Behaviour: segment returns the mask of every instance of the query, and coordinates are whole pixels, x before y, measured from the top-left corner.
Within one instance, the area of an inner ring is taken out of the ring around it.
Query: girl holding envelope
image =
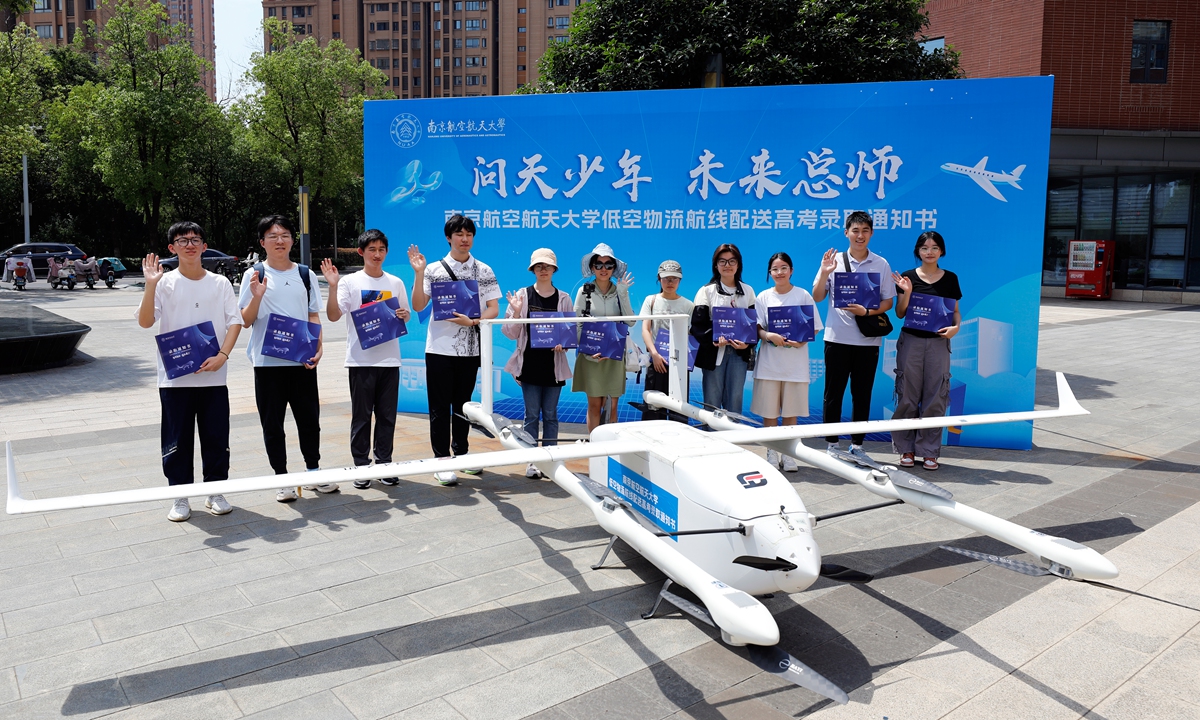
[[[945,415],[949,400],[950,366],[950,340],[959,330],[961,318],[958,302],[962,296],[957,276],[953,272],[939,268],[939,259],[946,255],[944,240],[937,231],[926,231],[918,237],[913,253],[922,264],[901,274],[893,274],[897,294],[896,315],[902,319],[909,315],[897,341],[895,393],[896,399],[895,419],[938,417]],[[942,428],[892,432],[894,450],[901,455],[900,466],[913,468],[916,454],[922,456],[924,470],[938,470],[941,445]],[[953,300],[953,312],[943,319],[950,304],[941,298]],[[913,321],[917,315],[932,320],[922,323]],[[929,325],[927,329],[918,328],[919,323]]]
[[[742,269],[742,255],[735,244],[722,244],[715,250],[712,260],[712,279],[695,295],[691,333],[700,341],[695,366],[702,369],[704,402],[711,407],[740,413],[742,409],[745,380],[754,348],[747,343],[714,336],[711,309],[715,307],[749,308],[754,306],[755,294],[752,287],[741,281]]]
[[[815,303],[809,292],[791,284],[792,260],[786,252],[777,252],[768,261],[768,276],[774,283],[774,287],[763,291],[756,298],[758,333],[762,341],[754,377],[751,411],[761,416],[766,427],[774,427],[781,416],[783,425],[795,425],[799,416],[809,416],[808,397],[810,373],[807,345],[823,327],[819,314],[815,310]],[[767,461],[789,472],[796,472],[799,468],[792,457],[768,449]]]
[[[566,357],[566,352],[561,345],[550,348],[533,348],[530,342],[531,325],[504,325],[500,327],[506,336],[517,341],[517,345],[505,368],[521,386],[524,400],[524,430],[536,440],[539,436],[539,419],[543,427],[542,446],[553,446],[557,444],[558,430],[557,407],[562,387],[572,376]],[[553,286],[553,275],[558,270],[555,252],[546,248],[539,248],[532,253],[529,268],[537,280],[533,285],[507,294],[508,306],[505,318],[528,318],[530,312],[570,312],[573,308],[570,296]],[[526,470],[526,477],[534,478],[542,477],[535,464],[529,463]]]
[[[628,288],[635,282],[625,263],[616,258],[613,250],[606,243],[600,243],[582,258],[582,272],[585,279],[594,275],[595,283],[585,283],[575,297],[574,309],[578,316],[602,317],[628,315],[633,313]],[[616,422],[618,401],[625,390],[626,374],[624,360],[585,354],[582,349],[577,352],[572,391],[585,393],[588,397],[587,423],[589,432],[600,424],[601,410],[607,398],[609,404],[608,422]],[[581,334],[586,328],[589,324],[581,324]],[[637,321],[624,321],[630,327]]]

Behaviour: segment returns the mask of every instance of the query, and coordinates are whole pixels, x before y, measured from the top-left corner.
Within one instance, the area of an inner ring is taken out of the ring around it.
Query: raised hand
[[[634,277],[631,272],[625,271],[617,280],[618,292],[625,291],[634,284]]]
[[[823,272],[827,274],[833,271],[837,268],[837,260],[838,250],[831,248],[825,252],[822,258],[820,269]]]
[[[151,253],[146,256],[142,264],[143,275],[147,284],[155,283],[161,279],[164,273],[158,258],[156,254]]]
[[[413,244],[409,246],[407,253],[412,270],[418,274],[423,273],[426,267],[426,260],[425,255],[421,254],[417,245]]]
[[[250,290],[252,298],[260,300],[264,296],[267,289],[267,284],[265,276],[260,280],[258,272],[251,271],[250,276]]]
[[[892,277],[894,283],[897,289],[907,294],[912,291],[912,284],[911,279],[897,273],[893,272]]]
[[[320,268],[322,274],[331,288],[335,287],[340,280],[340,276],[338,271],[331,259],[326,258],[322,260]]]
[[[519,314],[521,307],[520,297],[515,291],[508,291],[506,294],[506,299],[514,314],[514,315]]]

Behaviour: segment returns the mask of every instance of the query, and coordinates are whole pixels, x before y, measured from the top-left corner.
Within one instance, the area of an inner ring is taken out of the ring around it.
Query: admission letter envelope
[[[311,323],[305,320],[272,313],[268,317],[267,327],[262,347],[262,355],[300,363],[308,363],[315,355],[321,332],[321,323]]]
[[[757,327],[756,308],[720,307],[712,307],[711,312],[713,327],[713,336],[714,340],[724,337],[728,340],[734,340],[749,344],[756,344],[758,340]]]
[[[457,312],[469,318],[481,318],[478,282],[474,280],[459,280],[457,281],[437,281],[431,282],[431,293],[433,306],[432,315],[434,321],[451,320]]]
[[[815,339],[814,305],[771,306],[767,310],[767,331],[782,335],[787,341],[802,342],[811,342]]]
[[[209,320],[201,323],[170,332],[156,335],[155,338],[167,378],[171,380],[197,372],[205,360],[216,355],[220,349],[215,336],[214,326]]]
[[[597,322],[583,323],[579,339],[577,352],[587,355],[594,355],[598,354],[602,357],[614,360],[622,360],[624,355],[625,341],[629,328],[623,323],[611,322]]]
[[[660,328],[655,337],[655,347],[661,357],[665,359],[669,359],[669,328]],[[695,337],[688,335],[688,344],[687,367],[689,372],[693,370],[699,343]]]
[[[956,299],[917,293],[913,292],[909,300],[908,307],[904,320],[903,327],[935,333],[942,329],[953,325],[953,318],[957,303]]]
[[[530,328],[530,347],[536,349],[551,349],[560,345],[563,349],[576,348],[578,344],[576,325],[571,323],[531,323]],[[533,311],[529,313],[529,318],[553,318],[576,317],[576,313],[572,312],[548,311]]]
[[[360,346],[364,349],[369,349],[408,334],[406,324],[394,314],[399,308],[399,298],[392,297],[379,302],[371,303],[351,312],[351,318],[358,337]]]
[[[835,308],[844,308],[852,304],[856,304],[868,309],[879,309],[881,302],[880,273],[838,272],[833,275],[833,303]]]

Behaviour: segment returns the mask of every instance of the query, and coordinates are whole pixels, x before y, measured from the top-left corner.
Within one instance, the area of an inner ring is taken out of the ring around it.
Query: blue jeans
[[[562,386],[541,386],[523,383],[522,388],[525,408],[524,423],[524,430],[537,441],[539,434],[538,429],[540,416],[544,432],[542,439],[542,446],[553,446],[557,445],[558,429],[557,407]]]
[[[748,369],[747,362],[730,347],[726,347],[722,360],[713,370],[702,370],[702,381],[704,402],[712,406],[738,413],[742,412],[745,382]]]

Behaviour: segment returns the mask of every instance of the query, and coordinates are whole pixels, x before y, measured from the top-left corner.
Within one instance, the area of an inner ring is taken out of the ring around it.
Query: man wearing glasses
[[[177,270],[164,272],[155,253],[147,255],[143,261],[145,289],[135,317],[142,328],[151,328],[158,322],[159,334],[176,332],[209,321],[221,343],[218,353],[204,360],[196,372],[169,380],[161,353],[157,353],[157,376],[161,407],[161,441],[163,470],[170,486],[194,483],[193,453],[195,432],[199,432],[204,483],[229,479],[229,400],[226,382],[226,363],[240,332],[242,321],[230,282],[222,276],[207,272],[202,265],[202,256],[206,248],[201,227],[194,222],[177,222],[168,231],[168,250],[176,254],[179,261]],[[189,499],[176,499],[167,519],[181,523],[190,517]],[[205,505],[213,514],[222,515],[233,509],[221,494],[208,496]]]
[[[431,445],[436,458],[466,455],[468,451],[469,422],[463,417],[463,404],[471,399],[480,366],[479,321],[497,317],[500,287],[492,269],[471,255],[476,229],[474,221],[456,213],[445,223],[444,232],[451,251],[443,258],[429,267],[416,245],[410,245],[407,253],[415,275],[411,308],[420,314],[431,302],[432,282],[476,280],[478,284],[481,318],[473,318],[457,313],[450,320],[430,321],[427,333],[425,362]],[[453,471],[434,474],[441,485],[455,485],[459,481]],[[482,471],[475,469],[462,472],[476,476]]]
[[[248,269],[242,281],[239,301],[244,327],[253,329],[246,353],[254,367],[256,405],[259,413],[268,460],[276,474],[287,474],[286,438],[284,422],[289,404],[296,424],[299,444],[308,471],[318,470],[320,458],[320,408],[316,367],[322,357],[323,345],[318,338],[315,354],[305,362],[295,362],[262,354],[263,343],[268,337],[267,326],[273,314],[314,323],[320,323],[321,297],[316,275],[309,267],[292,262],[290,255],[294,241],[295,228],[290,219],[281,215],[270,215],[259,221],[258,230],[267,261]],[[291,502],[298,498],[295,487],[277,490],[276,501]],[[338,484],[323,484],[304,488],[324,493],[338,492]]]

